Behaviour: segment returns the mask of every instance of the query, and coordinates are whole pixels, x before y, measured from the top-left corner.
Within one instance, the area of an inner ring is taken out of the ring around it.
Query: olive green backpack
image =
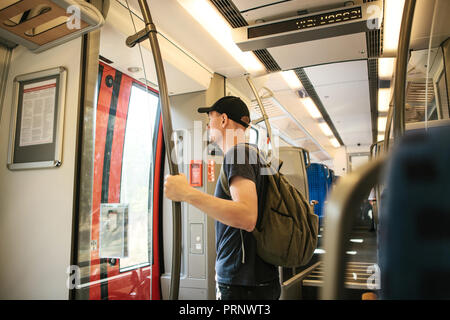
[[[267,175],[266,198],[261,220],[260,224],[251,232],[256,239],[257,249],[257,254],[265,261],[274,265],[286,267],[297,267],[307,264],[312,257],[317,245],[318,237],[318,217],[303,195],[293,186],[286,179],[279,171],[282,163],[280,160],[280,165],[277,172],[272,170],[273,174]],[[228,180],[222,168],[220,175],[220,181],[222,188],[227,195],[230,196]],[[257,152],[261,158],[261,153],[255,148],[247,144],[251,148]],[[263,165],[269,169],[270,163]],[[243,239],[241,236],[242,244],[243,246]]]

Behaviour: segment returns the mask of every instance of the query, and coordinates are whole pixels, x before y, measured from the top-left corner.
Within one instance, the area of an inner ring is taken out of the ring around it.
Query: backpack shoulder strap
[[[222,189],[227,196],[230,197],[231,197],[230,191],[229,188],[229,184],[227,178],[223,169],[223,164],[220,171],[220,179],[219,179]]]
[[[223,169],[223,164],[220,171],[220,178],[219,180],[221,184],[222,189],[227,196],[231,197],[230,191],[229,188],[229,183],[227,178]],[[247,143],[246,142],[246,146],[257,154],[259,158],[264,160],[265,162],[265,158],[259,149]]]

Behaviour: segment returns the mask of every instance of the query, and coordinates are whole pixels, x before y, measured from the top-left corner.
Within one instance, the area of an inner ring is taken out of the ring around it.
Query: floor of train
[[[372,292],[376,294],[379,287],[379,274],[375,273],[378,271],[377,262],[377,232],[371,228],[371,226],[358,226],[353,229],[346,252],[347,265],[345,279],[345,299],[353,299],[360,300],[363,293]],[[318,299],[320,294],[320,289],[323,284],[323,264],[319,264],[302,282],[302,299]],[[324,248],[323,245],[323,237],[320,237],[316,253],[308,265],[304,267],[305,269],[320,262],[323,257]]]

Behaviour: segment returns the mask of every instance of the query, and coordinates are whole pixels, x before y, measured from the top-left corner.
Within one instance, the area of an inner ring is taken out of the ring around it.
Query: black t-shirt
[[[278,271],[276,267],[263,261],[256,253],[256,241],[252,234],[243,230],[231,227],[216,220],[216,250],[217,254],[216,263],[216,268],[217,282],[225,284],[234,285],[254,286],[260,284],[269,282],[278,278]],[[261,165],[256,151],[251,148],[246,144],[238,144],[229,150],[224,157],[223,169],[227,178],[229,183],[234,176],[239,176],[253,181],[256,185],[258,200],[258,224],[261,217],[261,213],[264,202],[264,195],[266,180],[265,176],[260,174]],[[227,200],[233,200],[223,192],[219,177],[215,191],[215,196]]]

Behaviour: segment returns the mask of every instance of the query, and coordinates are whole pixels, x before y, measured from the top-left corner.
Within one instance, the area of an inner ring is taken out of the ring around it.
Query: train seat
[[[283,162],[280,171],[296,189],[300,191],[305,197],[309,202],[309,195],[307,175],[306,172],[308,164],[307,151],[301,148],[297,147],[279,147],[279,157]]]
[[[319,217],[319,224],[322,225],[323,219],[323,209],[325,205],[325,201],[327,197],[328,191],[328,180],[330,175],[329,170],[325,165],[316,163],[312,163],[307,169],[308,186],[309,186],[310,201],[315,200],[319,202],[314,206],[314,211]]]
[[[430,128],[427,132],[424,130],[407,132],[393,153],[387,168],[386,188],[381,199],[379,233],[379,248],[378,257],[381,274],[381,299],[450,299],[450,225],[450,126],[442,127]]]

